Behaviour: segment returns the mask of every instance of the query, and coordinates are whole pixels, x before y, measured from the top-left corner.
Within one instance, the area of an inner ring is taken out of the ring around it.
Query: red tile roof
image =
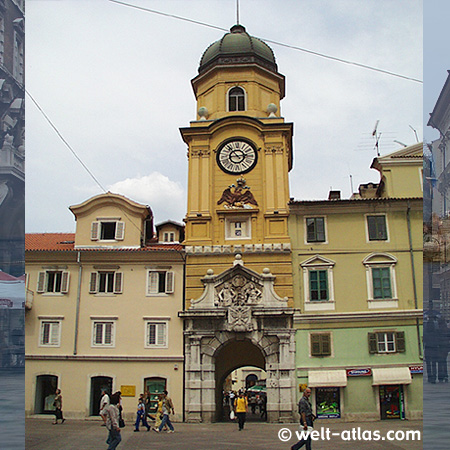
[[[183,251],[183,245],[179,244],[152,244],[142,248],[103,248],[99,246],[95,248],[91,248],[75,249],[74,240],[75,242],[75,233],[32,233],[25,235],[25,251],[79,251],[77,250],[88,251],[128,252],[131,251],[139,252],[166,251]]]

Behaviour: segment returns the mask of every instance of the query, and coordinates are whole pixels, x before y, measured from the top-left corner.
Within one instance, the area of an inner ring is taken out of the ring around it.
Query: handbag
[[[119,418],[119,428],[123,428],[125,427],[125,423],[123,419],[121,418]]]
[[[234,410],[231,410],[230,415],[230,420],[234,420],[235,419],[235,415]]]

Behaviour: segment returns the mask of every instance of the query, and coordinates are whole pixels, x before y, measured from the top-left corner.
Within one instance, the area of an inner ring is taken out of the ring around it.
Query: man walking
[[[314,414],[312,412],[312,407],[309,398],[311,394],[311,389],[307,387],[304,391],[301,399],[299,402],[300,424],[303,426],[303,431],[307,432],[309,427],[313,428],[313,422],[315,418]],[[306,444],[306,450],[311,450],[311,437],[309,434],[306,439],[303,438],[291,447],[291,450],[298,450]]]
[[[171,411],[173,415],[174,413],[174,408],[173,403],[171,399],[168,395],[168,391],[164,389],[164,395],[162,408],[163,418],[159,427],[154,430],[160,433],[166,424],[169,428],[168,434],[169,433],[174,433],[174,428],[170,420],[170,413]]]
[[[109,405],[110,403],[110,399],[106,388],[103,388],[101,391],[102,398],[101,396],[100,404],[99,413],[103,420],[103,422],[102,426],[106,426],[106,409]]]

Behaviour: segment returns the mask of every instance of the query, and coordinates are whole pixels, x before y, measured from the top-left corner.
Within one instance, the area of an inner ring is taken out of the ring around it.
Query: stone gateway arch
[[[275,278],[266,268],[261,275],[245,267],[240,254],[238,254],[232,267],[216,276],[210,268],[202,280],[205,286],[203,294],[197,299],[191,301],[191,306],[178,314],[185,320],[185,414],[186,422],[211,422],[219,420],[222,412],[221,405],[222,384],[226,376],[234,369],[247,365],[257,366],[267,372],[267,418],[269,422],[293,422],[295,405],[295,331],[292,327],[294,310],[287,306],[287,298],[281,298],[275,293],[273,285]]]

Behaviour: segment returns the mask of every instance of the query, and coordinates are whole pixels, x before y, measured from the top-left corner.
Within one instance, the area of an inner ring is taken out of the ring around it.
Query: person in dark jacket
[[[438,347],[437,363],[438,365],[438,378],[439,382],[448,382],[447,358],[449,351],[449,330],[445,318],[441,317],[438,321]]]

